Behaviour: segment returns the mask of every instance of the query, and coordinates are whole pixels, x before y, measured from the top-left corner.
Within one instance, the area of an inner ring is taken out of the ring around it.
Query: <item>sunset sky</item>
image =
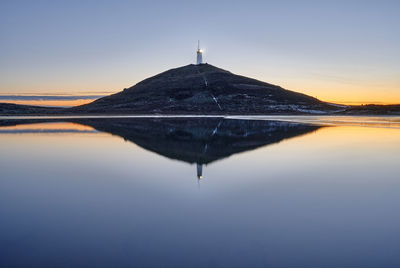
[[[116,92],[163,71],[195,62],[195,52],[199,38],[205,51],[204,61],[232,72],[254,78],[313,96],[325,101],[350,104],[373,103],[386,104],[400,102],[400,1],[207,1],[39,1],[1,0],[0,5],[0,101],[41,104],[43,100],[52,105],[72,105],[89,101],[99,96]],[[84,97],[46,100],[46,96],[53,95]],[[42,100],[36,98],[20,99],[16,95],[44,96]]]

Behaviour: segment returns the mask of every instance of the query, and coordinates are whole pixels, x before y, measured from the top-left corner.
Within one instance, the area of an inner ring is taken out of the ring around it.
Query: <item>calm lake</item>
[[[304,116],[254,117],[222,117],[88,117],[60,118],[0,117],[0,267],[400,267],[400,117],[324,117]]]

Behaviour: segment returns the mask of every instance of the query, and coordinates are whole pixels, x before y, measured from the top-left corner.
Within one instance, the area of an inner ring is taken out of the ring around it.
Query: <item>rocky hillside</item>
[[[139,113],[152,114],[156,113],[171,114],[180,114],[184,113],[195,114],[278,114],[325,113],[338,110],[338,107],[327,104],[309,96],[284,89],[280,87],[253,79],[233,74],[227,71],[208,64],[195,65],[191,64],[180,68],[172,69],[147,79],[135,85],[116,94],[99,99],[89,104],[72,108],[73,112],[96,113]]]
[[[144,80],[135,85],[116,94],[101,98],[89,104],[68,108],[50,108],[0,103],[0,115],[47,115],[52,114],[69,115],[92,114],[166,114],[229,115],[290,114],[314,114],[318,115],[329,114],[360,115],[400,115],[400,105],[375,105],[353,106],[338,105],[326,103],[307,95],[284,89],[278,86],[235,74],[208,64],[194,65],[192,64],[164,72]]]

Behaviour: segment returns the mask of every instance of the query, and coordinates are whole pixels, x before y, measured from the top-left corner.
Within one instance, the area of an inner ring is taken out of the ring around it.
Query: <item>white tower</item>
[[[202,64],[203,64],[202,53],[203,52],[200,48],[200,42],[198,41],[197,57],[197,65]]]

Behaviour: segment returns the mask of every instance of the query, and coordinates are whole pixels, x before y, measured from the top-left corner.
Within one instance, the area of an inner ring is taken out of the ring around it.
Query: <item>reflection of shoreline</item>
[[[98,131],[89,126],[68,122],[44,122],[42,123],[26,122],[22,124],[16,124],[8,126],[0,126],[0,134],[25,133],[98,133]]]
[[[97,133],[99,132],[95,130],[89,131],[91,130],[86,130],[66,129],[61,130],[57,129],[32,129],[12,130],[4,130],[0,129],[0,134],[16,134],[21,133],[19,134],[27,133],[25,134],[32,133],[76,133]]]
[[[173,159],[196,165],[197,178],[203,178],[203,166],[239,153],[256,149],[260,147],[278,143],[283,140],[306,134],[322,127],[308,124],[281,121],[226,119],[218,118],[122,118],[75,118],[65,119],[66,123],[57,123],[53,120],[37,122],[24,120],[0,122],[0,131],[7,131],[11,133],[47,133],[91,133],[99,131],[109,133],[120,137],[154,153]],[[57,125],[61,126],[58,130],[53,126]],[[75,128],[70,128],[71,124],[74,124]]]

